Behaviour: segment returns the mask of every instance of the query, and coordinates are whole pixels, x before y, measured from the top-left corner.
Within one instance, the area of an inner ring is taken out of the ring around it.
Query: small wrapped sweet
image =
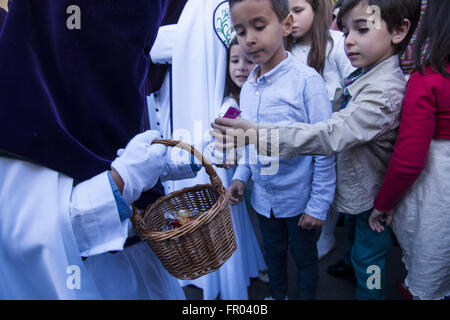
[[[165,221],[165,225],[162,229],[162,231],[167,231],[172,230],[181,226],[177,219],[177,214],[173,212],[165,212],[164,215]]]
[[[166,227],[163,228],[163,231],[173,230],[174,229],[182,226],[198,218],[203,214],[206,212],[191,212],[190,210],[186,209],[181,209],[176,212],[176,213],[172,212],[168,212],[164,213],[164,216],[166,220]]]
[[[177,219],[180,224],[183,225],[195,219],[192,215],[189,209],[179,209],[177,213]]]

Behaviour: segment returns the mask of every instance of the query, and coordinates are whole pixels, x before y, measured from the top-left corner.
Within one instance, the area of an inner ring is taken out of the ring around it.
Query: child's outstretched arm
[[[238,139],[243,130],[250,128],[258,131],[258,153],[274,155],[270,147],[277,141],[279,145],[279,156],[283,158],[291,158],[303,155],[331,155],[371,141],[382,134],[396,128],[398,124],[399,109],[394,108],[386,93],[376,90],[369,90],[359,95],[355,101],[345,109],[335,112],[329,120],[314,124],[298,123],[287,126],[257,126],[248,121],[225,119],[216,119],[213,125],[214,130],[212,134],[219,140],[226,140],[225,148],[233,148],[237,141],[243,141],[242,138]]]
[[[210,124],[213,129],[209,132],[216,140],[215,147],[219,149],[223,149],[227,150],[233,148],[241,147],[250,144],[257,142],[251,139],[246,139],[246,137],[253,136],[257,137],[258,131],[258,126],[254,123],[247,120],[243,118],[232,119],[226,118],[216,118],[214,122]]]
[[[259,134],[259,153],[269,152],[271,135],[274,129],[279,137],[279,147],[280,157],[285,158],[289,158],[304,155],[329,155],[341,152],[369,142],[383,134],[394,129],[398,126],[398,120],[400,108],[396,108],[384,92],[372,90],[368,90],[362,93],[346,108],[334,113],[329,120],[313,124],[297,123],[291,126],[272,128],[266,128],[268,135],[263,135]],[[263,129],[262,125],[259,130]]]

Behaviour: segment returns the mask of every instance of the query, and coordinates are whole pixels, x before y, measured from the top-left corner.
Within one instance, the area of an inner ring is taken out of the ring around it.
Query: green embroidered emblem
[[[233,37],[235,33],[233,28],[231,24],[231,20],[228,1],[224,1],[216,7],[214,14],[214,28],[217,35],[224,45],[228,48]]]

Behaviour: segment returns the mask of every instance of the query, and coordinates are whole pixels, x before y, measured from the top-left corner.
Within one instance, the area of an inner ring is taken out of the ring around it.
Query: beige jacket
[[[343,99],[343,89],[337,90],[333,106],[334,113],[329,120],[312,125],[301,123],[286,127],[260,127],[259,148],[259,153],[277,156],[278,152],[280,157],[287,158],[296,157],[300,155],[328,155],[337,153],[337,183],[335,197],[335,208],[340,212],[352,214],[359,214],[372,208],[387,169],[399,126],[401,109],[406,88],[406,80],[399,66],[399,58],[397,54],[381,63],[348,87],[351,98],[345,109],[339,110]],[[279,140],[279,151],[275,147]],[[267,136],[266,132],[272,133]]]

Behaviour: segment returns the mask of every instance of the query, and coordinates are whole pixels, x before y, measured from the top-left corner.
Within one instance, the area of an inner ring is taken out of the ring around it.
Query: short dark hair
[[[289,8],[289,4],[288,0],[268,0],[271,4],[271,6],[273,10],[277,16],[280,22],[284,20],[288,15],[290,11]],[[237,3],[245,1],[246,0],[229,0],[229,2],[230,10]]]
[[[339,29],[342,29],[342,20],[344,15],[363,1],[369,5],[374,5],[379,7],[381,12],[381,18],[386,22],[389,33],[400,27],[404,19],[408,19],[411,23],[410,29],[406,37],[401,43],[397,45],[396,54],[401,53],[406,49],[417,27],[420,16],[421,6],[420,0],[344,0],[339,12],[337,19]]]

